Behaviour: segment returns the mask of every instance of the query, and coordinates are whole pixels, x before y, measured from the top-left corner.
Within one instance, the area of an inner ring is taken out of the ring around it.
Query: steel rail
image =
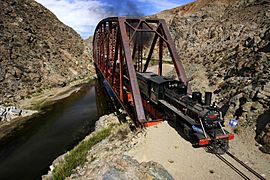
[[[266,179],[257,172],[248,166],[242,161],[240,160],[229,152],[226,152],[226,154],[227,154],[236,161],[249,171],[257,177],[262,180],[264,180]]]
[[[243,167],[246,169],[258,178],[258,179],[263,180],[267,180],[264,177],[247,165],[242,161],[233,155],[229,152],[227,150],[226,154],[238,163]],[[218,158],[231,168],[237,173],[244,179],[248,180],[251,179],[247,176],[241,171],[220,154],[216,154],[214,155]],[[212,150],[208,147],[207,149],[211,151]]]
[[[250,178],[248,177],[242,172],[227,160],[225,158],[218,154],[215,154],[216,158],[217,157],[231,168],[243,178],[243,179],[250,180]]]

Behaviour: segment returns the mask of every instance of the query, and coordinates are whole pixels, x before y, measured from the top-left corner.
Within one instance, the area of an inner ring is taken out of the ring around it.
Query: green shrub
[[[65,156],[64,161],[59,164],[53,171],[52,174],[53,179],[57,180],[61,180],[64,179],[69,176],[73,173],[75,168],[79,166],[83,166],[86,161],[88,151],[96,144],[100,142],[111,134],[112,127],[101,130],[101,131],[98,132],[90,138],[87,140],[80,143],[72,150]]]
[[[235,135],[236,134],[240,134],[240,128],[238,127],[237,126],[234,130]]]

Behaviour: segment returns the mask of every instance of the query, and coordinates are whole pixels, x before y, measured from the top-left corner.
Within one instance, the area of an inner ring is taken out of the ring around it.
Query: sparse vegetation
[[[52,177],[53,179],[58,180],[64,179],[72,174],[77,166],[83,166],[86,161],[87,156],[87,152],[96,144],[100,142],[111,134],[112,128],[113,127],[109,127],[102,130],[98,132],[87,140],[83,141],[72,150],[65,156],[64,161],[60,162],[60,164],[54,169],[52,173]]]
[[[239,134],[240,132],[240,128],[238,127],[237,126],[234,130],[235,135],[236,134]]]

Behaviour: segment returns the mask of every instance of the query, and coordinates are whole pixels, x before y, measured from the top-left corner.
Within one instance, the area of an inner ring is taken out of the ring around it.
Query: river
[[[98,88],[95,88],[95,83],[84,84],[80,91],[63,100],[61,100],[47,108],[42,112],[24,123],[22,127],[4,142],[0,142],[0,179],[40,179],[41,175],[47,173],[50,165],[55,158],[69,150],[73,147],[94,129],[94,125],[100,114],[98,114],[96,102],[96,92]],[[99,92],[98,99],[102,98]]]

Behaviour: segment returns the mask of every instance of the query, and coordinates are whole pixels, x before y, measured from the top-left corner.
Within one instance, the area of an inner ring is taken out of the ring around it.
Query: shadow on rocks
[[[270,110],[268,110],[259,116],[256,122],[256,135],[255,139],[258,143],[262,144],[262,147],[260,147],[260,150],[265,153],[269,153],[270,155]]]

